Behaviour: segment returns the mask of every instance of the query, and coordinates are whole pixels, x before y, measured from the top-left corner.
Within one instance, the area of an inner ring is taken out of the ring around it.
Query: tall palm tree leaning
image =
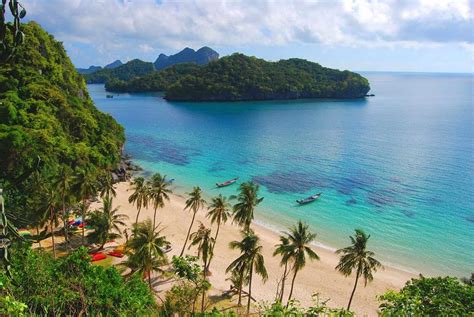
[[[147,183],[148,191],[148,196],[153,204],[154,211],[153,226],[155,226],[157,209],[159,208],[163,208],[165,204],[165,201],[169,201],[169,195],[172,191],[169,188],[170,183],[166,179],[166,175],[163,176],[159,173],[155,173],[152,177]]]
[[[259,198],[258,196],[259,186],[251,182],[244,182],[239,187],[239,194],[236,196],[232,196],[231,199],[237,199],[237,203],[233,207],[233,215],[234,219],[233,221],[244,227],[245,230],[249,230],[251,223],[254,218],[254,211],[256,206],[262,202],[263,197]]]
[[[263,282],[267,280],[268,276],[265,266],[263,255],[261,253],[262,247],[259,243],[259,237],[251,230],[242,231],[243,241],[232,241],[229,246],[233,249],[240,249],[241,255],[230,264],[226,271],[227,272],[237,269],[244,273],[248,272],[249,283],[247,309],[247,316],[250,311],[253,272],[254,272],[262,277]],[[239,296],[239,306],[241,299],[241,287],[240,285]]]
[[[101,209],[95,211],[90,214],[86,222],[93,228],[93,232],[91,232],[88,236],[89,243],[96,243],[100,244],[99,250],[103,249],[106,242],[110,239],[114,239],[120,237],[121,233],[120,225],[121,227],[126,225],[124,221],[129,217],[124,214],[117,214],[119,207],[113,208],[113,201],[111,197],[106,196],[103,201],[103,205]]]
[[[198,257],[202,258],[203,264],[203,279],[206,279],[207,274],[208,270],[208,266],[209,262],[212,257],[213,253],[213,245],[215,244],[215,240],[211,235],[211,229],[206,228],[201,222],[198,230],[190,235],[191,242],[190,246],[197,246],[198,252]],[[204,313],[205,301],[205,295],[206,291],[204,289],[202,293],[201,308],[201,312]]]
[[[280,236],[280,243],[275,246],[276,247],[273,256],[281,255],[280,265],[284,267],[284,271],[282,277],[280,281],[281,285],[280,284],[280,289],[277,289],[277,298],[282,304],[286,279],[289,273],[288,269],[288,265],[290,264],[291,255],[291,251],[289,247],[289,240],[287,236]]]
[[[132,204],[135,204],[137,208],[137,214],[135,224],[137,226],[140,213],[142,207],[147,208],[148,206],[149,195],[148,194],[148,188],[145,183],[145,179],[142,177],[136,177],[131,183],[133,191],[133,192],[129,197],[128,201]]]
[[[350,276],[353,270],[356,270],[356,277],[354,286],[348,303],[347,310],[350,310],[350,308],[357,285],[358,281],[361,276],[364,278],[365,286],[369,282],[373,280],[373,272],[376,272],[378,268],[382,267],[381,263],[374,258],[374,252],[366,250],[369,237],[371,236],[366,234],[363,230],[355,229],[355,236],[350,236],[351,244],[350,246],[337,250],[335,253],[342,254],[339,263],[336,267],[336,269],[346,276]]]
[[[292,296],[294,285],[295,280],[298,272],[306,265],[307,259],[311,260],[319,260],[319,256],[310,248],[309,244],[315,240],[316,234],[311,232],[308,225],[299,220],[296,225],[291,228],[289,233],[287,233],[287,237],[289,242],[287,251],[290,258],[293,264],[292,268],[293,272],[293,276],[289,295],[288,302],[290,301]]]
[[[56,247],[55,243],[54,226],[56,222],[57,224],[57,219],[56,208],[58,204],[58,198],[56,190],[52,188],[48,188],[46,194],[46,217],[49,218],[49,222],[50,228],[53,255],[54,260],[56,257]]]
[[[134,235],[127,241],[128,258],[125,263],[133,272],[147,278],[150,289],[152,289],[151,274],[154,271],[162,272],[161,266],[166,265],[168,262],[166,255],[162,249],[169,244],[165,236],[161,236],[161,230],[157,230],[159,226],[153,227],[151,220],[148,219],[133,226]]]
[[[82,230],[82,236],[81,240],[83,246],[85,242],[85,219],[86,213],[89,207],[89,203],[88,201],[92,196],[96,194],[98,188],[98,184],[95,171],[92,167],[88,168],[84,168],[79,170],[76,176],[76,185],[75,183],[80,200],[82,200],[81,209],[81,215],[83,223]]]
[[[205,206],[206,202],[202,197],[202,192],[199,186],[196,186],[191,193],[188,193],[189,197],[186,202],[185,209],[186,210],[190,210],[194,213],[193,214],[192,220],[188,230],[187,234],[180,256],[183,256],[189,237],[195,218],[197,211]]]
[[[70,192],[73,185],[74,179],[72,169],[64,165],[59,171],[57,176],[54,180],[53,185],[59,192],[61,197],[62,204],[61,217],[63,221],[64,235],[65,241],[68,248],[70,243],[68,232],[68,219],[66,209],[66,198],[69,202],[71,198]]]
[[[210,206],[209,204],[207,216],[211,220],[211,224],[217,223],[216,233],[214,237],[214,243],[212,247],[212,252],[214,250],[217,239],[219,233],[220,225],[226,223],[230,216],[230,212],[231,206],[226,197],[225,197],[220,194],[212,199]],[[208,266],[208,270],[212,259],[212,255],[209,261]]]

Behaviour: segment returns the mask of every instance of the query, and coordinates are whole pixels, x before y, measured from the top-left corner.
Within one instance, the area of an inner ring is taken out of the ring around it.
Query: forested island
[[[369,81],[360,75],[349,71],[341,71],[324,67],[316,63],[301,59],[281,60],[277,62],[271,62],[237,53],[230,56],[224,57],[200,67],[192,64],[180,64],[144,75],[127,80],[119,78],[112,78],[106,82],[106,90],[114,92],[137,92],[164,91],[166,100],[192,101],[230,101],[317,98],[360,98],[365,96],[370,89]]]

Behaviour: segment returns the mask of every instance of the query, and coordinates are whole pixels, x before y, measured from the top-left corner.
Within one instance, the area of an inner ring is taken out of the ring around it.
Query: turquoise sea
[[[234,194],[238,185],[216,190],[214,184],[238,176],[240,181],[253,180],[261,185],[261,195],[265,197],[256,215],[258,221],[280,231],[300,218],[305,221],[318,233],[318,241],[325,246],[337,248],[347,245],[354,228],[362,228],[372,235],[370,245],[382,261],[408,270],[430,274],[468,276],[474,269],[474,76],[453,74],[363,73],[369,80],[375,96],[361,100],[322,100],[216,103],[197,103],[167,102],[158,94],[120,94],[108,99],[102,85],[89,85],[89,91],[97,106],[117,119],[126,129],[126,151],[149,173],[158,171],[176,179],[176,192],[187,192],[193,185],[199,185],[210,195],[221,193],[228,195]],[[324,193],[319,201],[299,208],[294,201],[319,192]]]

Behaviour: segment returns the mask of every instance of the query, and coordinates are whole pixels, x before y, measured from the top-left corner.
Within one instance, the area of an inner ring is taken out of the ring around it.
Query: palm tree
[[[288,302],[290,301],[293,292],[294,284],[297,274],[306,264],[307,256],[309,260],[319,260],[319,256],[309,247],[309,244],[315,240],[316,235],[310,231],[309,226],[301,221],[298,221],[297,225],[292,227],[287,235],[289,241],[287,253],[293,264],[292,269],[294,274],[292,279]]]
[[[226,270],[226,272],[238,270],[241,274],[239,289],[239,300],[238,305],[241,305],[242,282],[244,279],[244,274],[248,272],[249,287],[247,309],[247,314],[249,314],[251,297],[252,279],[254,271],[261,276],[264,282],[268,277],[268,275],[265,267],[263,255],[261,253],[262,247],[259,243],[259,238],[252,230],[242,231],[242,235],[243,239],[240,241],[232,241],[230,244],[230,248],[240,250],[241,255],[230,264]]]
[[[251,182],[242,183],[239,187],[239,194],[236,196],[232,196],[231,199],[237,199],[238,202],[233,206],[233,210],[234,222],[237,222],[240,226],[244,226],[244,229],[247,230],[250,228],[250,225],[254,218],[254,210],[257,205],[263,200],[263,197],[259,198],[258,195],[259,186]]]
[[[82,230],[82,245],[84,245],[85,235],[85,219],[86,213],[89,207],[88,199],[97,193],[98,183],[96,177],[95,170],[92,168],[84,168],[79,170],[76,176],[76,185],[75,183],[80,200],[82,200],[81,209],[81,215],[83,223]]]
[[[142,177],[136,177],[131,183],[134,192],[130,195],[129,200],[128,198],[129,203],[136,204],[137,210],[138,210],[136,218],[135,225],[139,224],[138,223],[139,215],[142,207],[148,208],[148,188],[145,183],[145,179]]]
[[[128,240],[127,247],[129,259],[124,264],[131,268],[133,273],[137,273],[148,278],[149,287],[152,289],[151,278],[151,273],[155,271],[162,272],[161,266],[168,264],[166,255],[163,250],[169,243],[164,236],[161,236],[161,230],[157,230],[159,226],[153,227],[151,220],[148,219],[143,222],[134,225],[134,235]]]
[[[52,246],[53,254],[53,258],[56,258],[56,249],[54,231],[54,227],[56,223],[57,225],[57,215],[56,211],[58,204],[59,198],[57,194],[57,191],[51,188],[49,188],[46,192],[46,213],[49,220],[50,229]]]
[[[198,253],[198,257],[202,258],[203,264],[203,279],[206,279],[208,268],[209,262],[212,257],[213,253],[213,246],[215,242],[214,238],[211,237],[211,229],[206,228],[201,222],[198,230],[190,235],[191,242],[190,247],[197,245]],[[205,292],[205,288],[202,293],[201,312],[204,312],[205,296],[206,290]]]
[[[277,297],[279,300],[281,304],[283,300],[284,292],[285,282],[289,272],[288,271],[288,265],[290,261],[291,257],[291,251],[288,246],[289,244],[289,240],[287,236],[280,236],[280,243],[276,245],[276,248],[273,254],[273,256],[280,255],[282,259],[281,258],[280,265],[284,267],[284,271],[281,280],[281,286],[280,290],[277,290]]]
[[[336,269],[346,276],[350,276],[354,268],[356,271],[356,277],[354,287],[351,294],[347,308],[349,311],[358,281],[361,276],[364,278],[365,286],[369,282],[373,280],[373,273],[377,271],[378,268],[382,267],[381,263],[374,258],[375,253],[366,249],[368,240],[371,236],[366,234],[363,230],[355,229],[355,236],[350,236],[351,242],[350,246],[337,250],[335,253],[342,254],[339,263],[336,267]]]
[[[148,192],[149,198],[153,203],[154,211],[153,226],[155,226],[156,218],[156,213],[158,208],[163,208],[165,201],[169,201],[169,196],[167,195],[172,192],[169,188],[170,183],[166,179],[166,175],[163,176],[159,173],[157,173],[152,176],[151,180],[147,183],[148,188]]]
[[[214,243],[212,249],[214,252],[215,245],[219,233],[220,225],[226,223],[230,215],[230,210],[231,206],[227,200],[228,199],[220,194],[218,196],[213,198],[210,205],[208,209],[207,217],[211,219],[211,224],[217,223],[217,227],[216,232],[214,239]],[[209,260],[208,266],[209,268],[212,257]]]
[[[110,171],[106,171],[99,179],[100,197],[103,198],[109,196],[111,196],[116,197],[116,193],[113,180],[112,175]]]
[[[71,187],[73,186],[74,178],[72,170],[68,166],[64,166],[60,169],[58,174],[53,181],[53,187],[59,191],[60,196],[62,203],[61,217],[63,221],[64,235],[67,246],[69,246],[68,225],[68,217],[66,209],[66,199],[71,200],[71,194],[70,196]]]
[[[120,237],[121,231],[120,226],[124,226],[126,225],[124,221],[129,217],[124,214],[117,214],[119,207],[113,208],[112,205],[112,198],[107,196],[103,199],[103,205],[101,209],[95,211],[89,215],[87,223],[95,230],[88,235],[89,243],[100,243],[99,250],[103,248],[106,242],[110,239],[114,239]]]
[[[189,197],[186,202],[185,209],[185,210],[188,209],[192,211],[193,215],[191,223],[189,227],[182,251],[181,250],[180,256],[183,256],[184,251],[186,247],[189,237],[195,218],[196,213],[199,209],[203,208],[206,203],[206,202],[202,197],[202,192],[199,186],[196,186],[191,193],[188,193]]]

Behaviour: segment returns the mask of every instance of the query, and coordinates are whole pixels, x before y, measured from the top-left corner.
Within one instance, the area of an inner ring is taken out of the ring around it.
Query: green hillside
[[[123,128],[109,115],[101,112],[95,107],[88,93],[83,77],[79,75],[67,55],[62,44],[44,31],[37,23],[30,22],[21,27],[27,39],[23,45],[19,47],[13,59],[0,67],[0,186],[5,189],[9,212],[16,215],[20,219],[30,214],[38,217],[46,202],[44,184],[57,174],[60,169],[66,167],[76,171],[85,168],[93,170],[98,174],[113,167],[119,162],[121,145],[125,142]]]

